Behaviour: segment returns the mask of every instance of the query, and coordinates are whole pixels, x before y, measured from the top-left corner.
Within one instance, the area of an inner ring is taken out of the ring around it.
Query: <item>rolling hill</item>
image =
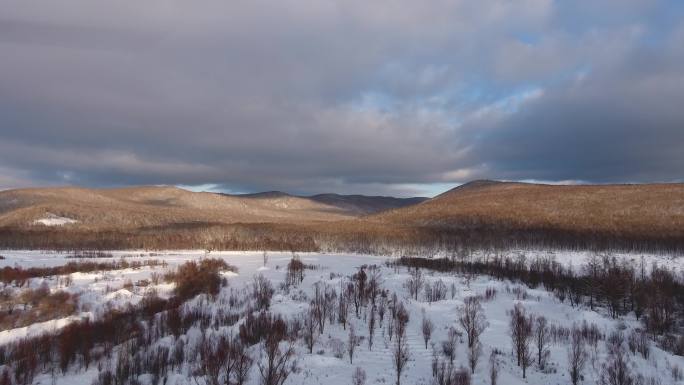
[[[348,196],[329,194],[312,197],[295,196],[277,192],[238,195],[192,192],[174,187],[144,186],[112,189],[89,189],[72,187],[23,189],[0,192],[0,227],[29,228],[52,226],[61,226],[65,228],[98,230],[113,229],[117,230],[190,223],[223,224],[246,223],[289,223],[294,224],[351,219],[367,213],[375,213],[389,208],[400,207],[420,201],[420,198],[405,199],[382,197]]]
[[[380,213],[367,219],[385,223],[440,228],[458,228],[476,226],[496,226],[503,225],[524,228],[550,227],[568,230],[584,230],[639,234],[656,232],[661,234],[684,235],[684,184],[614,185],[547,185],[510,182],[476,181],[455,188],[421,204]]]
[[[66,218],[75,221],[67,226],[85,229],[134,229],[139,227],[160,226],[182,223],[280,222],[284,221],[296,223],[311,221],[344,219],[351,215],[343,211],[307,200],[294,197],[279,197],[261,200],[226,196],[210,193],[196,193],[173,187],[137,187],[118,189],[101,189],[61,188],[14,190],[0,193],[0,226],[8,226],[20,228],[42,226],[36,222],[46,217],[55,217]]]
[[[459,249],[464,246],[488,248],[538,246],[577,248],[684,251],[684,184],[604,185],[548,185],[508,182],[476,181],[455,188],[431,199],[415,198],[405,199],[351,195],[324,194],[305,197],[276,192],[241,195],[196,193],[172,187],[136,187],[117,189],[50,188],[0,191],[0,247],[21,247],[187,248],[309,250],[372,252],[426,249]]]
[[[575,238],[579,244],[596,241],[607,242],[617,241],[621,244],[632,243],[638,249],[641,244],[662,242],[669,244],[684,244],[684,184],[596,185],[548,185],[511,182],[476,181],[455,188],[421,204],[388,211],[367,217],[363,221],[389,227],[403,226],[447,234],[494,237],[517,238],[528,243],[532,237],[543,243],[545,239],[556,239],[568,244],[568,238]]]

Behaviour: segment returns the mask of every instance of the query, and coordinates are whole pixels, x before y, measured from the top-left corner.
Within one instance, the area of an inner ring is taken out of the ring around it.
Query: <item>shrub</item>
[[[222,284],[222,280],[219,273],[222,271],[229,271],[236,272],[237,268],[218,258],[201,259],[198,263],[194,261],[189,261],[178,267],[175,273],[167,274],[166,278],[175,283],[174,294],[181,300],[186,300],[195,296],[201,293],[216,295],[219,291]]]

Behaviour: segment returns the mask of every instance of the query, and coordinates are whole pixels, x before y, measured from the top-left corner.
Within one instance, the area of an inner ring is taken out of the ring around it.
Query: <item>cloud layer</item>
[[[508,0],[344,1],[200,1],[32,2],[5,0],[0,6],[0,188],[53,184],[104,186],[134,184],[212,185],[230,191],[284,190],[301,193],[329,191],[407,195],[430,192],[432,187],[478,178],[634,182],[681,180],[684,163],[684,86],[684,9],[677,1],[615,0],[594,1]]]

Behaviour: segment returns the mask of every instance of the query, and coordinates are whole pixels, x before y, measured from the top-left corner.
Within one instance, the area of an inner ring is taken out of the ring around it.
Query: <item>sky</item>
[[[3,0],[0,4],[0,189],[36,186],[71,185],[94,187],[161,184],[177,185],[196,190],[243,192],[278,190],[301,194],[328,192],[403,196],[432,195],[474,179],[520,180],[559,183],[634,183],[683,181],[684,162],[684,2],[677,0],[360,0],[106,1],[76,0],[48,1]]]

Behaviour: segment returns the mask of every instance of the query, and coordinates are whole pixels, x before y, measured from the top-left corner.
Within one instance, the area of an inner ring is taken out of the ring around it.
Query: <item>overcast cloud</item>
[[[452,184],[480,178],[604,183],[625,182],[681,181],[684,164],[684,6],[677,0],[564,0],[282,1],[44,1],[6,0],[0,3],[0,188],[51,185],[115,186],[137,184],[172,184],[244,192],[277,189],[297,193],[333,192],[400,195],[431,194]]]

